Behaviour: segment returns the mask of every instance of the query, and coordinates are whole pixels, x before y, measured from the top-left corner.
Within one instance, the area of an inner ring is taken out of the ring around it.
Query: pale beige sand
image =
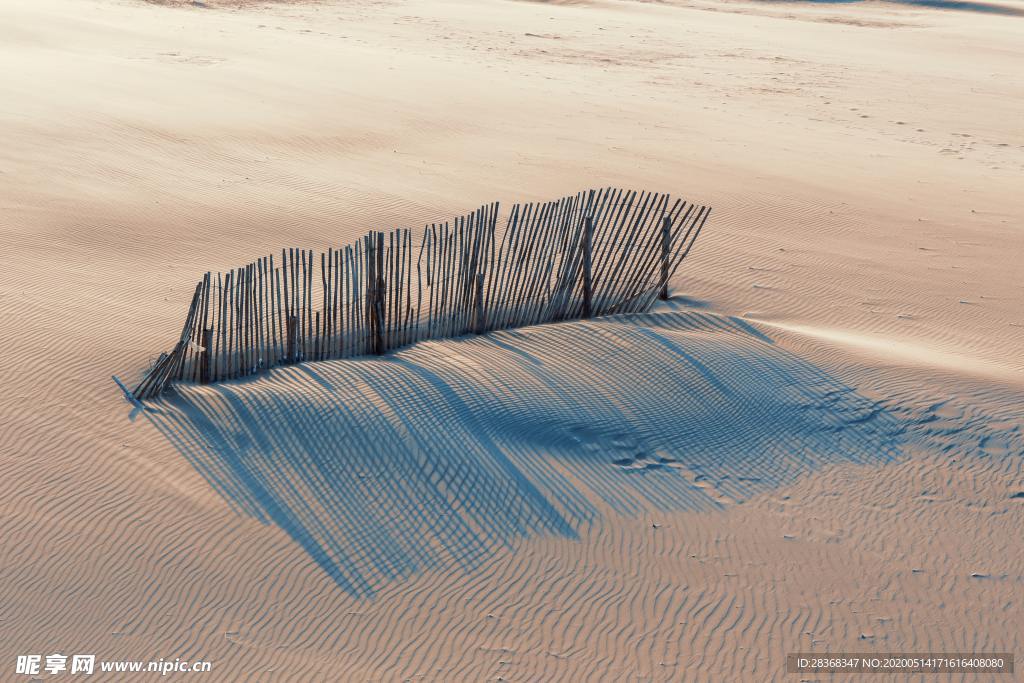
[[[1024,17],[879,4],[821,5],[723,3],[333,2],[193,8],[107,0],[38,0],[0,4],[0,311],[0,680],[13,677],[15,654],[94,653],[104,659],[202,658],[215,663],[208,680],[779,680],[788,650],[1023,650],[1024,408],[1024,233]],[[108,377],[135,378],[175,337],[197,277],[288,246],[322,248],[348,242],[369,227],[415,226],[496,200],[543,199],[611,183],[680,193],[715,207],[715,217],[674,285],[679,298],[655,317],[570,325],[488,339],[427,344],[390,362],[328,363],[319,371],[351,413],[297,369],[227,390],[194,389],[158,416],[133,415]],[[309,505],[291,530],[224,469],[239,452],[246,468],[274,468],[277,456],[328,454],[363,497],[352,513],[331,509],[344,495],[323,481],[290,495],[288,505]],[[449,513],[471,530],[449,538],[417,487],[425,482],[459,503]],[[451,436],[449,471],[434,478],[416,434]],[[272,443],[250,443],[254,426],[233,420],[250,409]],[[345,463],[380,449],[379,468]],[[307,549],[342,539],[318,564]],[[387,457],[404,443],[406,471]],[[351,563],[347,580],[329,573],[334,563]],[[218,428],[190,433],[205,414]],[[407,374],[418,367],[448,389]],[[305,548],[299,529],[317,530]]]

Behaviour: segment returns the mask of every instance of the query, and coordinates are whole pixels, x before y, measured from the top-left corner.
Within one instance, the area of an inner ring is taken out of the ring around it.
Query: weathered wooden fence
[[[271,255],[222,275],[207,273],[196,286],[180,338],[170,353],[162,354],[132,393],[136,399],[155,397],[173,381],[212,382],[246,376],[280,364],[374,354],[420,341],[553,321],[649,309],[657,297],[667,298],[670,278],[691,249],[711,210],[660,194],[608,188],[583,192],[547,203],[516,204],[499,232],[497,202],[448,223],[431,225],[415,241],[410,230],[372,231],[355,244],[319,254],[319,274],[312,250],[283,249],[278,262]]]

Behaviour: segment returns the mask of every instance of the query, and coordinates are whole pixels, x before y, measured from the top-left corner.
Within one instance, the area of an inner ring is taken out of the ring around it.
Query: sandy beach
[[[0,680],[33,680],[15,668],[20,656],[91,654],[99,661],[210,661],[213,670],[171,677],[215,681],[690,681],[863,680],[859,675],[787,675],[788,652],[1024,652],[1024,117],[1024,3],[621,1],[324,0],[305,2],[0,1],[0,312]],[[276,368],[251,379],[183,386],[141,410],[126,402],[111,375],[133,384],[177,337],[197,279],[290,246],[321,250],[353,242],[370,229],[417,228],[495,201],[540,201],[610,185],[673,193],[715,210],[671,287],[671,298],[645,313],[550,324],[417,344],[377,358],[334,360]],[[940,674],[927,680],[1016,680],[1015,675]],[[99,680],[154,680],[155,674],[100,672]]]

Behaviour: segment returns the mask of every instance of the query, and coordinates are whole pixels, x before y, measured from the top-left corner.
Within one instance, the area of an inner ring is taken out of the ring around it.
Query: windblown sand
[[[105,660],[208,659],[213,681],[783,680],[787,651],[1010,651],[1024,657],[1024,117],[1024,22],[1019,1],[946,11],[893,4],[385,1],[286,4],[36,0],[0,5],[0,312],[0,680],[13,679],[16,654],[93,653]],[[132,382],[174,341],[200,273],[228,268],[291,245],[319,249],[347,243],[370,228],[423,225],[490,202],[547,199],[607,184],[673,192],[716,207],[712,220],[673,284],[674,299],[648,315],[552,325],[412,347],[385,358],[284,367],[251,381],[185,389],[140,413],[125,402],[110,375]]]

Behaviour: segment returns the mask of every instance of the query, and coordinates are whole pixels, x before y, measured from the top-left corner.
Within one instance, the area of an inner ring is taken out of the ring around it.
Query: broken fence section
[[[499,231],[497,202],[448,223],[432,224],[416,235],[406,229],[370,233],[354,244],[315,255],[310,250],[288,249],[223,274],[206,274],[196,286],[178,343],[156,361],[132,393],[139,400],[157,396],[173,381],[208,383],[250,375],[274,366],[305,361],[376,354],[421,341],[562,320],[647,310],[658,297],[667,298],[669,280],[691,249],[711,210],[662,194],[608,188],[583,192],[547,203],[515,204]]]

